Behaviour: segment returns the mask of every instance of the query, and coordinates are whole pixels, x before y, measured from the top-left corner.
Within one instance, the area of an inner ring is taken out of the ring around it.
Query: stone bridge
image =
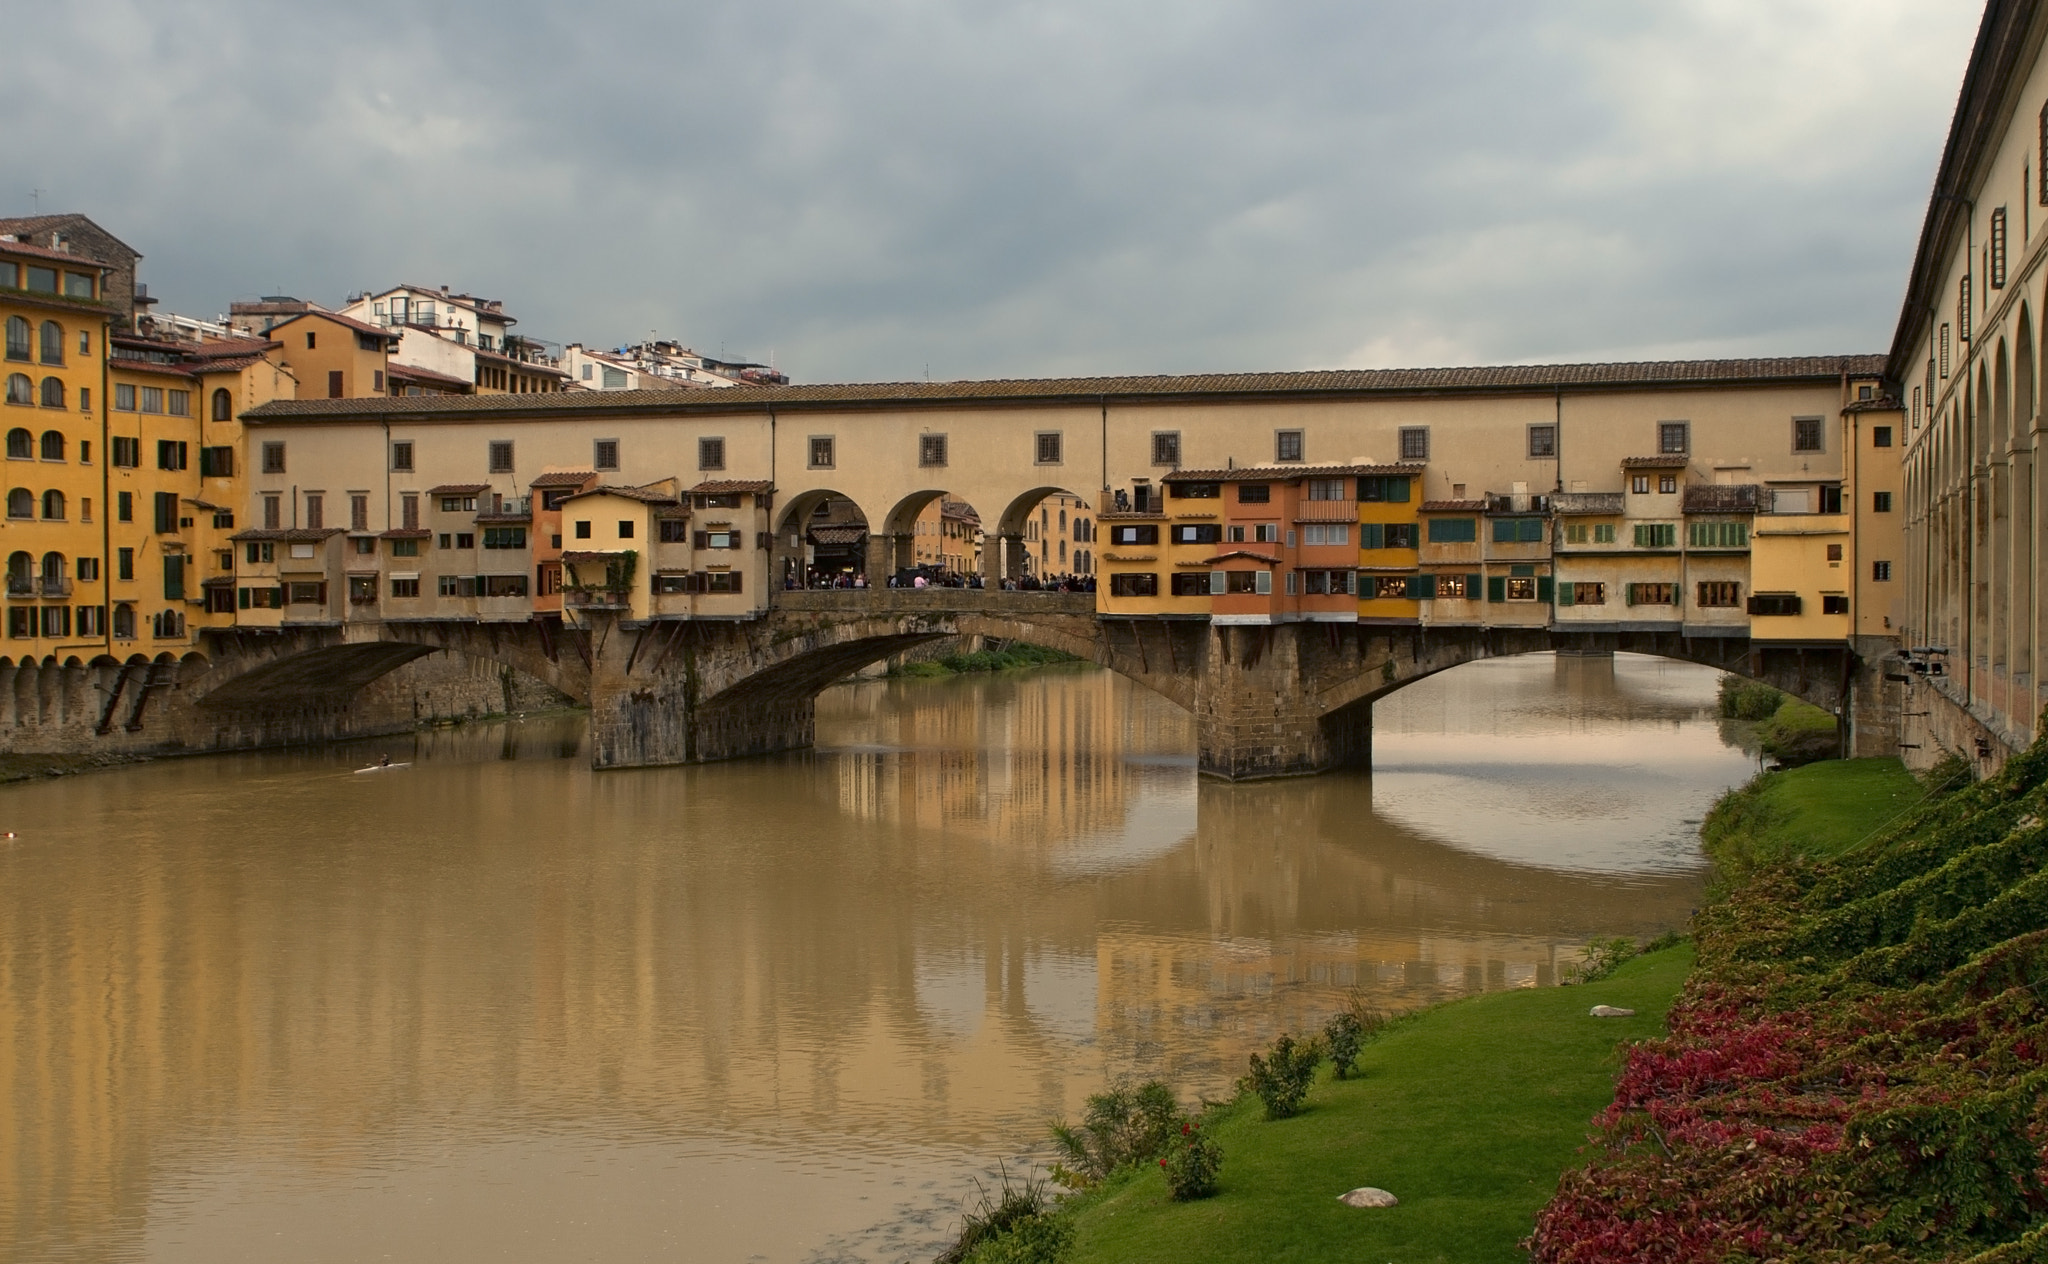
[[[1744,638],[1686,638],[1674,633],[1585,633],[1544,629],[1307,623],[1218,627],[1203,619],[1101,617],[1089,595],[949,589],[782,592],[765,619],[596,622],[587,630],[558,623],[392,622],[215,635],[210,658],[177,664],[176,703],[224,736],[214,744],[246,746],[354,735],[377,727],[351,711],[357,699],[388,674],[440,650],[510,668],[588,706],[594,767],[618,768],[712,761],[809,746],[817,692],[871,663],[941,637],[976,636],[1044,644],[1121,673],[1197,716],[1201,771],[1230,780],[1295,775],[1370,763],[1371,703],[1437,671],[1484,658],[1544,651],[1642,653],[1695,662],[1763,680],[1842,716],[1855,749],[1887,752],[1895,734],[1859,728],[1857,714],[1883,715],[1871,690],[1878,673],[1842,645],[1754,646]]]

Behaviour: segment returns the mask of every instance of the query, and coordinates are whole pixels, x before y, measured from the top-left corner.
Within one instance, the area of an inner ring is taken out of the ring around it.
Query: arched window
[[[128,604],[117,604],[114,609],[112,618],[113,634],[117,639],[131,640],[135,638],[136,621],[134,607]]]
[[[42,406],[60,408],[64,406],[65,388],[61,379],[49,375],[42,380],[40,394],[40,402]]]
[[[42,518],[46,520],[63,520],[65,516],[65,498],[61,490],[49,489],[42,496]]]
[[[40,361],[45,364],[62,364],[64,360],[64,329],[57,321],[44,321],[40,331]]]
[[[41,563],[41,576],[47,592],[50,588],[61,584],[65,575],[66,560],[63,554],[54,551],[44,554]]]
[[[33,557],[27,551],[17,551],[10,556],[7,569],[6,584],[8,594],[16,596],[28,595],[33,592],[35,565]]]
[[[43,433],[40,440],[40,458],[48,461],[61,461],[65,459],[65,436],[60,432],[52,430]]]
[[[12,459],[34,459],[34,438],[26,428],[14,428],[7,433],[7,458]]]
[[[227,421],[232,419],[233,399],[231,392],[225,388],[217,388],[211,395],[211,419],[215,421]]]
[[[17,373],[9,376],[7,380],[6,401],[10,404],[31,405],[34,400],[33,385],[30,378],[24,374]]]
[[[33,519],[35,510],[35,498],[33,493],[25,488],[15,488],[8,493],[8,517],[15,519]]]
[[[6,329],[5,358],[9,360],[28,361],[31,357],[31,326],[28,320],[18,315],[7,318]]]

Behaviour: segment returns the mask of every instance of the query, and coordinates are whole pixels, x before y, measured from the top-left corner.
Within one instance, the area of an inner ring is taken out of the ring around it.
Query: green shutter
[[[1539,601],[1549,602],[1553,600],[1554,582],[1551,576],[1538,577],[1537,592]]]
[[[1505,601],[1505,577],[1489,577],[1486,582],[1487,592],[1487,600],[1491,603],[1500,603]]]
[[[1492,524],[1492,541],[1496,543],[1513,543],[1515,538],[1514,522],[1509,519],[1493,519]]]
[[[1409,600],[1432,600],[1435,596],[1435,582],[1433,576],[1425,575],[1406,576],[1405,595]]]
[[[1556,606],[1567,607],[1574,605],[1575,595],[1575,586],[1570,583],[1558,583],[1556,587]]]
[[[165,600],[182,600],[184,596],[184,559],[182,555],[167,555],[163,557],[164,594]]]
[[[1385,547],[1384,542],[1385,529],[1383,524],[1373,523],[1362,523],[1360,527],[1360,549],[1377,549]]]
[[[1629,606],[1635,605],[1636,591],[1637,586],[1633,583],[1624,584],[1625,604]]]
[[[1410,480],[1405,477],[1387,479],[1388,501],[1394,503],[1408,503],[1410,499]]]
[[[1518,542],[1541,542],[1543,537],[1543,520],[1539,518],[1526,518],[1518,521]]]
[[[1479,574],[1470,574],[1466,576],[1465,594],[1467,600],[1478,600],[1481,596],[1483,577]]]

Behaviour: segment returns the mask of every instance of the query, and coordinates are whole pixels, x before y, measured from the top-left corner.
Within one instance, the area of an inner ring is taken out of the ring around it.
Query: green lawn
[[[1717,802],[1702,825],[1702,843],[1717,867],[1717,884],[1739,883],[1757,867],[1795,856],[1822,858],[1840,854],[1869,838],[1925,795],[1924,787],[1894,758],[1824,761],[1761,776]]]
[[[1173,1204],[1156,1169],[1134,1172],[1081,1202],[1076,1264],[1243,1262],[1519,1261],[1518,1243],[1587,1136],[1590,1118],[1612,1100],[1617,1044],[1663,1033],[1663,1015],[1693,963],[1689,945],[1630,960],[1608,979],[1584,986],[1496,992],[1443,1006],[1402,1022],[1363,1052],[1360,1078],[1336,1083],[1325,1068],[1303,1116],[1267,1122],[1256,1099],[1232,1106],[1215,1132],[1224,1152],[1221,1195],[1203,1202]],[[1402,1200],[1396,1209],[1356,1210],[1336,1201],[1339,1194],[1363,1184],[1386,1188]],[[1634,1019],[1593,1019],[1586,1012],[1595,1003],[1635,1008]]]

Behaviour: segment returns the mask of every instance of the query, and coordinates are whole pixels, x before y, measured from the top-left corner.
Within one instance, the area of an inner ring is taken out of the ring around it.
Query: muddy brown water
[[[1045,1123],[1118,1074],[1169,1074],[1189,1094],[1223,1092],[1252,1047],[1321,1018],[1356,987],[1397,1008],[1485,989],[1552,985],[1589,936],[1650,936],[1682,924],[1701,887],[1693,820],[1752,768],[1712,719],[1714,672],[1653,659],[1581,660],[1535,657],[1480,663],[1413,685],[1378,706],[1374,772],[1234,787],[1196,778],[1191,717],[1112,674],[1083,669],[841,686],[821,700],[815,752],[706,767],[592,774],[575,715],[510,721],[346,747],[181,760],[1,789],[0,964],[0,1259],[99,1261],[926,1260],[952,1228],[971,1176],[1042,1141]],[[355,776],[385,750],[410,770]]]

